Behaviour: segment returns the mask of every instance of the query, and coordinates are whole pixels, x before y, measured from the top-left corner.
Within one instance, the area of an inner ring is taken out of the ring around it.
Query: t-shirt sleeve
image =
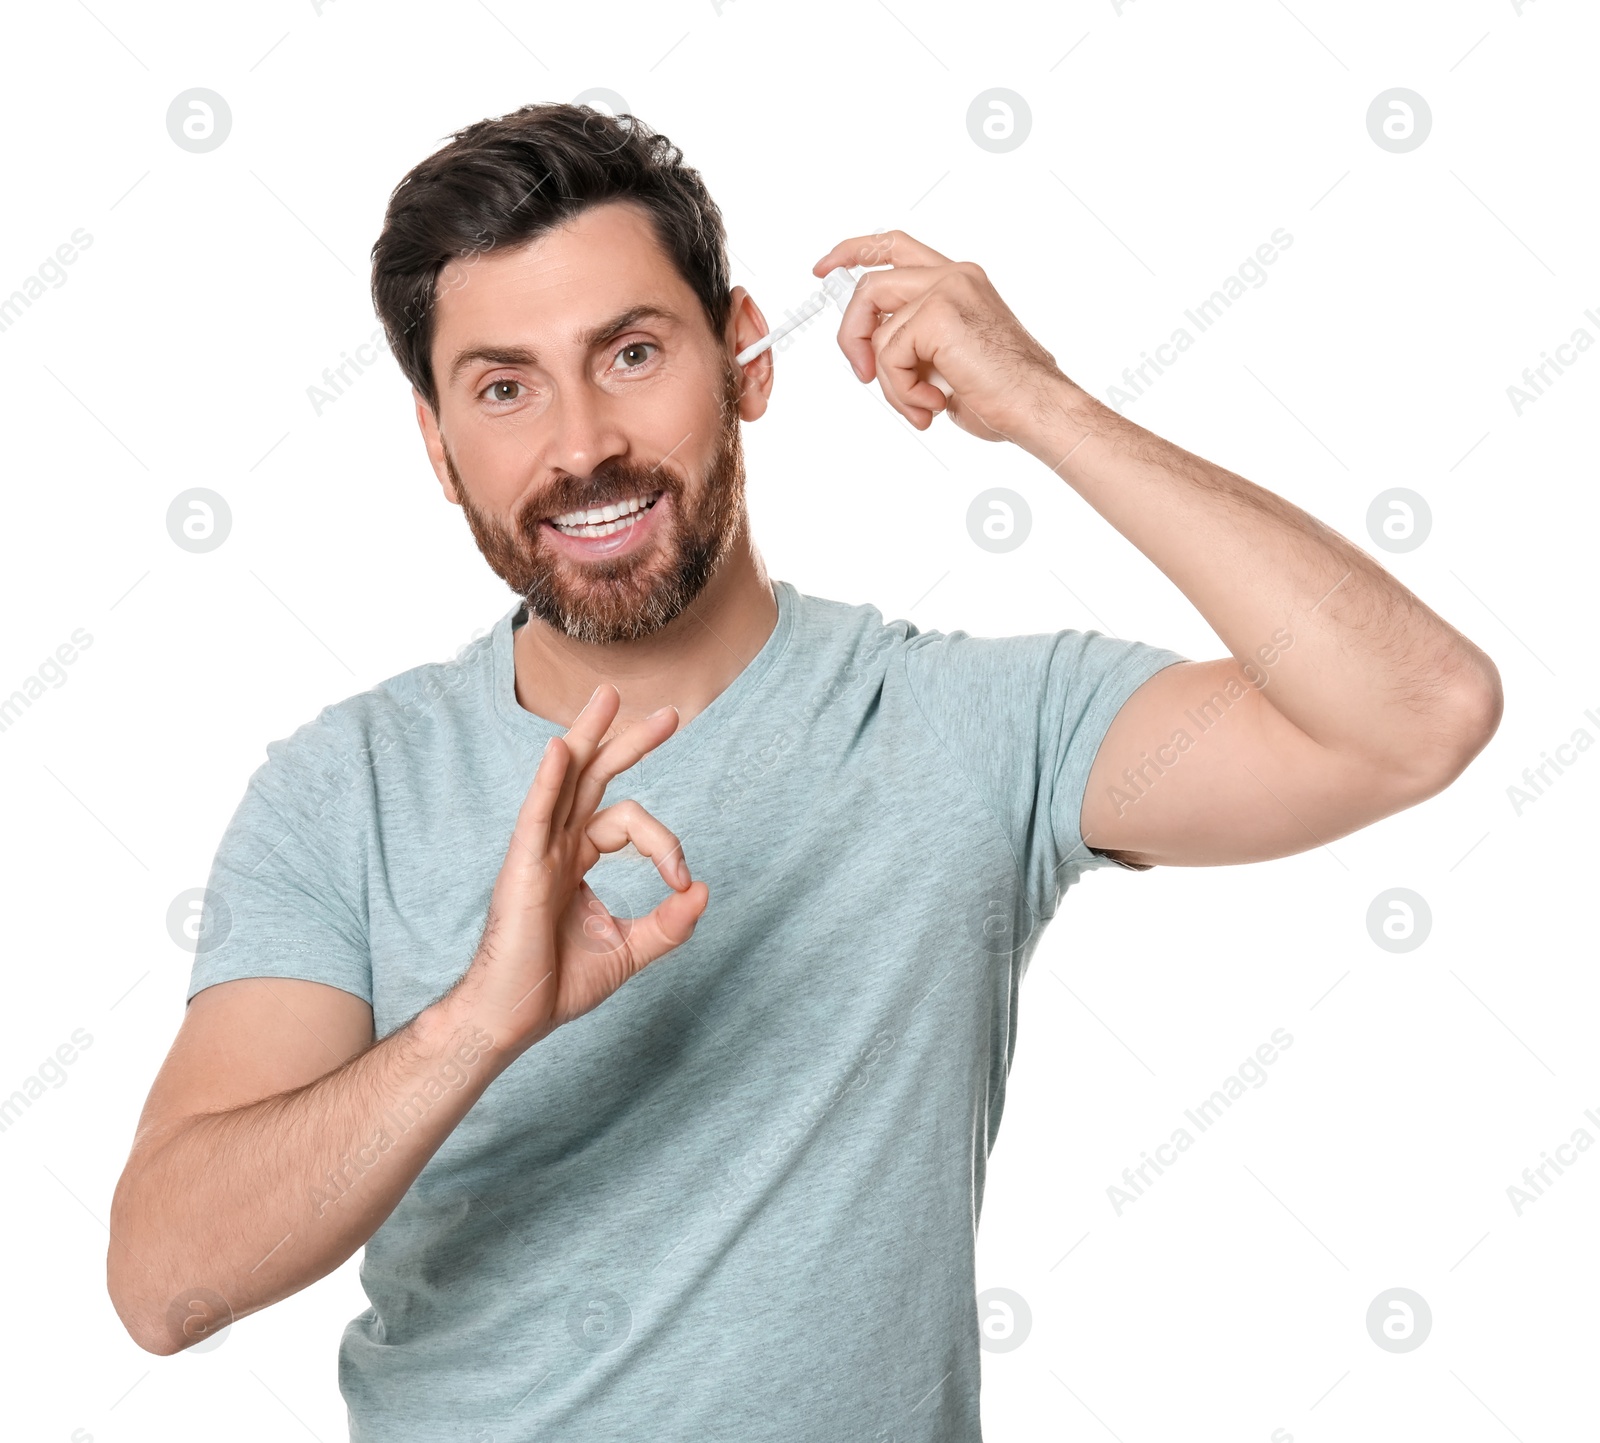
[[[293,978],[326,983],[372,1002],[371,968],[361,884],[362,855],[355,818],[371,777],[356,754],[336,741],[320,718],[286,739],[267,744],[268,760],[251,777],[215,853],[200,910],[188,998],[217,983],[249,977]]]
[[[1025,883],[1028,904],[1039,918],[1051,917],[1064,891],[1086,871],[1116,862],[1083,841],[1079,829],[1089,771],[1111,722],[1133,692],[1160,669],[1189,658],[1161,646],[1111,637],[1096,631],[1067,631],[1027,636],[982,639],[962,632],[918,634],[907,643],[906,664],[910,688],[926,721],[992,813],[1012,850]]]

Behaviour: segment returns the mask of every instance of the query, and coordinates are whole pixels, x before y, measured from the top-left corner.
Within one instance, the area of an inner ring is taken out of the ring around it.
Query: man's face
[[[488,251],[447,265],[439,279],[432,365],[441,400],[436,425],[419,400],[419,414],[431,453],[448,477],[447,496],[461,505],[478,546],[491,566],[542,620],[578,641],[599,644],[638,639],[665,626],[689,606],[727,555],[744,526],[741,379],[720,336],[712,336],[696,297],[658,245],[643,211],[627,202],[590,207],[567,225],[515,251]]]

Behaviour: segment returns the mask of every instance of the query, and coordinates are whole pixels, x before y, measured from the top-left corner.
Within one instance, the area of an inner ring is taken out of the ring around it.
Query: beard
[[[744,521],[744,469],[738,408],[742,377],[732,363],[726,364],[716,452],[695,489],[667,459],[652,468],[612,458],[586,478],[566,477],[532,498],[507,523],[475,506],[445,445],[446,466],[475,540],[489,565],[524,601],[529,612],[573,640],[593,645],[639,640],[672,623],[698,597],[732,549]],[[658,491],[671,503],[653,522],[657,532],[636,554],[579,563],[557,553],[544,535],[543,518],[598,507]]]

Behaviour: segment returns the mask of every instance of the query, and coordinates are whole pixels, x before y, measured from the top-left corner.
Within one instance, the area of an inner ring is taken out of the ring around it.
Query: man
[[[954,263],[899,231],[841,241],[815,267],[868,265],[838,333],[856,373],[920,430],[942,410],[972,435],[1019,444],[1070,484],[1184,591],[1230,651],[1212,662],[1089,632],[990,639],[934,634],[768,580],[748,529],[739,425],[762,417],[774,376],[770,350],[741,370],[732,358],[768,330],[749,293],[728,283],[721,216],[665,138],[583,108],[540,104],[463,130],[395,189],[374,255],[374,294],[441,486],[519,602],[450,663],[423,665],[335,705],[268,750],[217,850],[184,1022],[151,1093],[113,1208],[109,1292],[139,1345],[169,1354],[314,1282],[363,1246],[368,1309],[346,1327],[338,1368],[355,1439],[978,1439],[979,1361],[972,1244],[1015,1040],[1018,987],[1030,953],[1069,885],[1094,866],[1213,865],[1279,857],[1332,840],[1439,792],[1480,750],[1499,722],[1500,681],[1489,659],[1353,545],[1285,501],[1126,422],[1071,383],[971,263]]]

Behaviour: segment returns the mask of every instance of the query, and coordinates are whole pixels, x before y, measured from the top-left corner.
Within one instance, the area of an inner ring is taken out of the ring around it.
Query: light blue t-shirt
[[[589,1443],[593,1440],[974,1443],[981,1438],[974,1237],[1016,1037],[1019,983],[1041,929],[1078,875],[1111,860],[1084,848],[1078,830],[1086,777],[1104,733],[1127,696],[1178,653],[1087,631],[992,639],[934,633],[776,583],[777,626],[757,655],[711,705],[609,788],[607,802],[632,796],[677,834],[710,902],[690,942],[649,966],[593,1011],[534,1045],[487,1089],[366,1246],[360,1277],[372,1305],[345,1328],[338,1369],[355,1443]],[[223,980],[264,975],[319,980],[371,1001],[380,1039],[446,992],[470,962],[515,820],[547,738],[563,730],[517,703],[512,644],[521,602],[450,662],[422,665],[334,705],[267,750],[216,852],[189,995]],[[634,854],[602,859],[589,881],[616,914],[641,914],[667,895],[652,863]]]

